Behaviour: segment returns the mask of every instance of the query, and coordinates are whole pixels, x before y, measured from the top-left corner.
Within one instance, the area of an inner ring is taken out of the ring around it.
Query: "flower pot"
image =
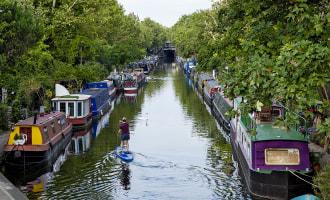
[[[317,164],[313,164],[313,169],[315,172],[319,172],[320,168],[320,163],[315,163]]]

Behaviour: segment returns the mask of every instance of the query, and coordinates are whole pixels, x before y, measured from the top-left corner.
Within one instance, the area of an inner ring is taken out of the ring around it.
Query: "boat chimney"
[[[36,124],[37,118],[37,113],[34,113],[34,123],[32,124]]]
[[[40,117],[44,116],[45,112],[45,106],[40,106]]]

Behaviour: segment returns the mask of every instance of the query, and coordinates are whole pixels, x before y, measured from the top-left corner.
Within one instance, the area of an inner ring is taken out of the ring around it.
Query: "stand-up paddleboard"
[[[133,160],[133,156],[132,152],[127,153],[126,149],[123,148],[122,152],[120,152],[120,147],[118,146],[115,151],[117,157],[121,158],[123,160],[128,162]]]

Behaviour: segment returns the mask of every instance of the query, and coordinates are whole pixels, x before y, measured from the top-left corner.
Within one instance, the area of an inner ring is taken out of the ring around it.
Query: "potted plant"
[[[311,166],[315,172],[319,172],[320,168],[320,159],[323,157],[324,153],[325,152],[310,152],[310,160]]]

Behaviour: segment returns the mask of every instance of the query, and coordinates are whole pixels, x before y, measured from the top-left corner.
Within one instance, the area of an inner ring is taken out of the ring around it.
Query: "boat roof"
[[[217,88],[215,87],[221,88],[220,84],[219,86],[219,81],[215,80],[207,80],[206,83],[212,88]]]
[[[257,130],[257,135],[251,137],[252,140],[254,141],[258,141],[277,140],[285,140],[304,141],[308,141],[308,137],[303,135],[303,134],[298,131],[291,129],[290,132],[286,132],[286,130],[281,128],[274,128],[273,125],[275,124],[271,123],[266,123],[268,124],[258,124],[257,127],[256,132]]]
[[[199,75],[199,79],[202,80],[214,80],[214,77],[211,75],[207,73],[200,73]]]
[[[83,94],[70,94],[68,95],[62,96],[51,99],[53,101],[80,101],[86,100],[91,98],[91,95]]]
[[[48,114],[46,113],[45,112],[44,116],[37,115],[36,123],[34,125],[34,116],[26,119],[26,120],[19,122],[14,126],[39,126],[48,122],[52,120],[61,116],[65,116],[65,112],[53,111]]]
[[[113,82],[111,81],[107,81],[109,80],[105,81],[97,82],[88,83],[85,85],[85,89],[94,88],[106,88],[110,86]]]
[[[84,89],[80,94],[84,94],[91,95],[93,96],[91,97],[99,95],[100,93],[104,93],[106,91],[107,93],[108,89],[106,88],[92,88],[88,89]]]

